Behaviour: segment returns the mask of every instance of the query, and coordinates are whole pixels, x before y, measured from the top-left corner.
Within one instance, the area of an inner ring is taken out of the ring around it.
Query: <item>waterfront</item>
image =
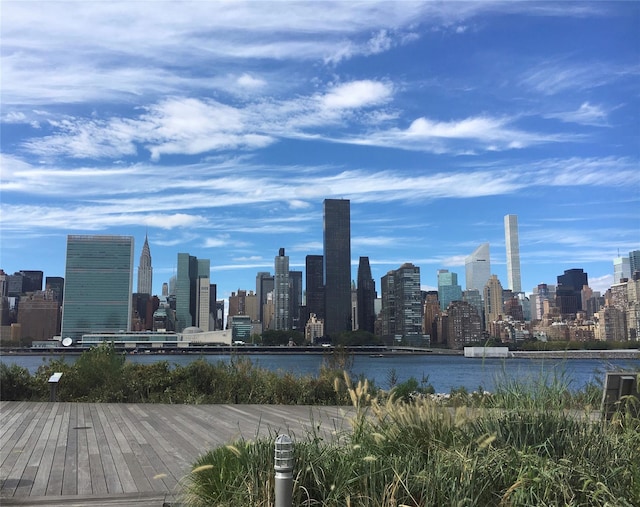
[[[513,379],[525,382],[542,378],[550,380],[561,377],[573,391],[580,389],[589,383],[603,382],[605,372],[622,369],[640,371],[640,359],[546,359],[518,358],[500,359],[496,358],[474,359],[456,355],[424,355],[403,354],[378,357],[366,355],[353,355],[352,375],[363,377],[375,382],[378,387],[388,388],[391,381],[402,382],[412,377],[420,381],[424,380],[433,385],[436,391],[446,393],[461,386],[470,391],[475,390],[480,386],[489,391],[494,390],[496,384],[506,379]],[[291,372],[297,375],[317,375],[326,357],[322,354],[248,354],[241,356],[266,369]],[[214,364],[220,361],[227,363],[237,357],[228,355],[184,355],[139,354],[127,356],[126,361],[144,364],[165,361],[172,365],[185,365],[200,357]],[[50,359],[61,359],[72,363],[78,355],[63,356],[30,354],[1,355],[0,361],[7,364],[15,364],[27,368],[33,375],[39,366]]]

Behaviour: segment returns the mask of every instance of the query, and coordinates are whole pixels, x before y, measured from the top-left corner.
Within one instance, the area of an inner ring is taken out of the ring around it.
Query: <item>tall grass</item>
[[[499,387],[496,398],[476,406],[445,407],[428,397],[407,403],[390,396],[382,401],[371,396],[364,381],[352,386],[347,375],[341,386],[347,389],[356,412],[349,428],[326,440],[315,431],[296,443],[294,506],[356,506],[371,507],[451,505],[466,506],[554,506],[558,505],[595,506],[640,506],[640,424],[630,413],[619,413],[610,423],[591,419],[586,406],[566,410],[566,387],[559,382],[532,384],[521,388],[512,383]],[[200,458],[184,482],[184,501],[191,506],[273,506],[273,437],[249,443],[243,441],[211,451]]]

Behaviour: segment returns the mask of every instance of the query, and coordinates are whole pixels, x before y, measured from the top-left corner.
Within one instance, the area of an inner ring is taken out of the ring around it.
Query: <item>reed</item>
[[[355,412],[350,427],[327,439],[313,431],[297,442],[294,506],[353,506],[374,507],[442,505],[525,506],[536,505],[625,506],[640,505],[640,434],[638,420],[631,412],[618,414],[609,422],[594,419],[587,407],[566,408],[566,387],[560,382],[542,382],[521,387],[513,384],[502,385],[493,401],[473,406],[447,407],[427,396],[408,403],[388,396],[381,400],[369,393],[367,382],[352,383],[347,375],[339,387],[348,390]],[[211,451],[200,458],[184,482],[184,502],[189,506],[220,505],[268,506],[273,504],[273,437],[248,443],[242,441]]]

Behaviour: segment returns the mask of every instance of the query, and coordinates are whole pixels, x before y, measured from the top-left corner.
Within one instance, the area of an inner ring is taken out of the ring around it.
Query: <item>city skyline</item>
[[[640,53],[636,32],[640,14],[638,2],[363,2],[232,2],[141,3],[67,2],[63,17],[56,2],[3,2],[2,28],[1,198],[0,267],[6,271],[41,270],[49,277],[64,276],[67,235],[133,235],[137,261],[147,233],[153,262],[153,291],[156,295],[176,272],[179,251],[210,261],[210,279],[222,300],[239,289],[255,290],[256,273],[270,271],[280,248],[286,248],[291,270],[304,270],[306,256],[323,254],[322,209],[324,199],[348,199],[351,203],[351,279],[356,280],[359,257],[368,257],[374,282],[408,262],[420,267],[423,290],[437,288],[437,270],[455,271],[462,286],[466,258],[482,243],[491,245],[491,273],[508,286],[503,216],[517,215],[522,291],[529,293],[540,283],[554,284],[563,271],[583,268],[594,291],[604,292],[614,281],[614,259],[640,248],[640,178],[637,136],[640,126]]]

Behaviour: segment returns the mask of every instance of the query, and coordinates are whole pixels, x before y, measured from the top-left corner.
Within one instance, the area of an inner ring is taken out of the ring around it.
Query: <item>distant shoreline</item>
[[[133,353],[139,355],[249,355],[272,354],[295,355],[326,355],[337,349],[330,347],[312,346],[308,347],[296,346],[292,347],[284,346],[246,346],[221,346],[213,347],[207,346],[183,348],[150,348]],[[629,359],[640,360],[640,349],[610,349],[608,350],[577,350],[555,351],[509,351],[507,358],[554,359]],[[346,347],[345,349],[349,354],[360,355],[368,355],[372,357],[394,357],[422,355],[441,355],[460,356],[465,353],[461,350],[429,348],[369,346],[371,347]],[[88,349],[79,347],[34,348],[24,347],[22,348],[6,348],[0,349],[0,356],[78,355]],[[468,359],[484,359],[480,356]],[[130,350],[126,354],[133,354]]]

